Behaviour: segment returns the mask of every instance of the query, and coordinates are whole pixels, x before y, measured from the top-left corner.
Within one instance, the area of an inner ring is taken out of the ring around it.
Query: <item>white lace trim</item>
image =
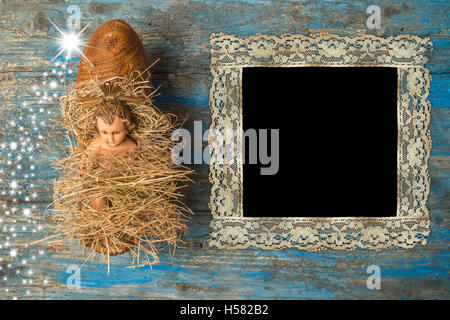
[[[430,39],[407,35],[384,38],[368,35],[349,37],[319,33],[308,36],[287,34],[279,36],[256,35],[247,37],[222,34],[211,34],[211,70],[213,77],[210,98],[212,120],[210,129],[225,133],[227,129],[242,129],[242,68],[248,66],[312,66],[316,65],[339,66],[388,66],[398,68],[398,120],[399,124],[398,155],[398,205],[396,217],[372,218],[257,218],[243,217],[242,207],[243,183],[242,164],[210,162],[210,180],[212,184],[210,206],[213,217],[209,245],[221,248],[246,248],[251,246],[269,249],[295,247],[307,250],[371,248],[378,249],[393,246],[408,248],[420,243],[424,245],[429,234],[429,220],[426,202],[430,187],[430,180],[428,172],[428,162],[431,146],[430,134],[428,128],[431,106],[428,100],[430,77],[428,70],[423,67],[431,54],[432,44]],[[222,145],[212,136],[209,141],[213,159],[227,148],[233,149],[233,154],[240,154],[241,141],[235,141],[230,145]]]

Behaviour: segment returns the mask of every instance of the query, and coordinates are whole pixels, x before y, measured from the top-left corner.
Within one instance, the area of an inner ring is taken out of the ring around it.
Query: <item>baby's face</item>
[[[97,124],[98,132],[102,142],[110,147],[115,147],[122,143],[125,139],[128,133],[125,127],[122,119],[115,117],[115,121],[111,124],[107,124],[102,118],[97,118]]]

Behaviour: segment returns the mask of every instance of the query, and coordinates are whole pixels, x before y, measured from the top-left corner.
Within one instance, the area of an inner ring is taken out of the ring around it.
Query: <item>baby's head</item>
[[[119,101],[106,101],[97,106],[94,112],[94,126],[100,138],[103,142],[111,147],[117,146],[124,141],[127,136],[134,128],[134,126],[131,121],[131,116],[127,105]]]

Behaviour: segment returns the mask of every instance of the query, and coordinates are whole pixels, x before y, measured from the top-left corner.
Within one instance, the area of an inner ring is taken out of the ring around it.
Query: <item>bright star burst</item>
[[[52,38],[58,39],[61,45],[61,50],[57,54],[52,60],[53,61],[58,57],[64,52],[66,52],[66,59],[69,60],[73,51],[77,52],[87,61],[92,64],[82,52],[80,49],[80,46],[87,46],[87,44],[81,40],[81,35],[85,29],[89,26],[89,24],[84,27],[80,32],[76,33],[72,32],[65,32],[60,29],[51,19],[47,18],[52,25],[57,29],[61,36],[59,37],[55,37],[49,36]]]

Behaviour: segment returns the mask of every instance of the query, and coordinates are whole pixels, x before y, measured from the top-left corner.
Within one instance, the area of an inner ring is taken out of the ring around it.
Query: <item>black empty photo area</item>
[[[250,138],[245,139],[245,156],[243,168],[243,217],[382,217],[395,216],[397,207],[397,69],[385,67],[263,67],[259,68],[243,68],[242,89],[243,130],[269,129],[266,136],[258,134],[258,154],[262,142],[268,145],[268,158],[279,163],[276,174],[262,175],[261,168],[270,168],[270,163],[262,162],[259,154],[257,164],[249,164],[251,147]],[[272,129],[279,129],[279,153],[275,152],[270,140]]]

